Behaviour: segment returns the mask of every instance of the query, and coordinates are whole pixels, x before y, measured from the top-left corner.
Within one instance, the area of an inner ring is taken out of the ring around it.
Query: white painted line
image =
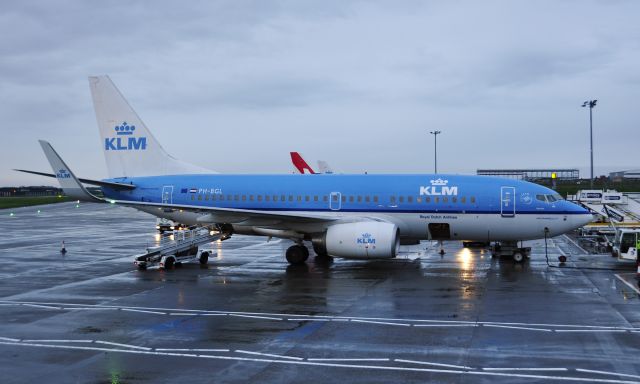
[[[93,343],[93,340],[65,340],[45,339],[39,339],[41,340],[33,339],[25,339],[21,341],[24,342],[36,342],[57,343]]]
[[[135,354],[161,356],[176,356],[198,358],[204,358],[220,360],[282,364],[325,367],[343,368],[361,370],[374,370],[398,372],[439,373],[444,374],[467,375],[494,376],[504,377],[563,381],[583,383],[586,382],[601,383],[624,384],[638,384],[638,381],[629,381],[608,379],[590,378],[566,376],[552,376],[514,373],[492,372],[469,370],[461,370],[409,367],[344,364],[327,363],[306,361],[281,360],[215,355],[183,354],[166,352],[134,350],[128,349],[104,348],[92,346],[62,345],[10,342],[0,342],[3,345],[7,345],[72,350],[107,352],[116,352],[128,354]]]
[[[482,368],[483,370],[488,371],[568,371],[568,369],[566,368]]]
[[[148,351],[152,350],[152,348],[137,346],[133,345],[125,344],[110,342],[106,341],[96,340],[95,343],[100,344],[110,345],[122,347],[137,349]]]
[[[443,367],[458,369],[464,369],[469,370],[473,369],[473,368],[466,366],[455,365],[449,364],[437,363],[421,361],[410,360],[400,359],[394,359],[395,362],[408,363],[424,365],[436,366]]]
[[[63,308],[57,307],[44,305],[34,304],[21,304],[24,306],[36,308],[53,309],[60,310]]]
[[[69,310],[117,310],[120,308],[108,307],[65,307],[62,309]]]
[[[181,313],[171,312],[173,313],[169,313],[169,315],[174,316],[195,316],[199,314],[195,313],[189,313],[179,312]]]
[[[328,320],[335,322],[348,322],[352,320],[353,319],[345,318],[331,318]]]
[[[351,319],[351,322],[372,324],[387,325],[404,326],[409,328],[410,324],[401,323],[385,322],[375,321],[365,320]]]
[[[134,309],[122,308],[121,311],[129,312],[133,312],[151,314],[165,315],[167,314],[166,312],[162,312],[145,310]]]
[[[4,337],[0,337],[0,340],[7,341],[15,342],[19,342],[21,340],[19,339],[10,338]]]
[[[269,317],[265,316],[246,315],[231,313],[229,313],[229,316],[245,318],[261,319],[270,320],[282,320],[282,318]]]
[[[332,320],[329,319],[325,319],[311,318],[288,318],[287,321],[323,321],[327,322]]]
[[[308,361],[332,361],[337,362],[341,361],[346,362],[367,361],[371,362],[376,361],[390,361],[390,359],[388,358],[309,358]]]
[[[205,316],[226,316],[229,314],[225,313],[203,313],[200,315]]]
[[[594,370],[584,369],[577,368],[576,371],[587,373],[594,373],[606,375],[611,375],[623,377],[637,378],[640,379],[640,376],[638,375],[623,374],[612,372]]]
[[[629,332],[628,330],[610,329],[563,329],[561,330],[554,330],[554,332],[561,333],[577,333],[581,332],[588,333],[625,333]]]
[[[551,332],[553,331],[549,329],[537,328],[524,327],[514,326],[501,325],[493,324],[483,324],[484,327],[503,328],[510,329],[527,330],[536,331]]]
[[[155,348],[156,351],[173,351],[177,352],[181,351],[194,352],[230,352],[230,350],[228,349],[185,349],[159,348]]]
[[[417,327],[477,327],[480,325],[478,324],[412,324],[412,326]]]
[[[630,283],[623,278],[618,274],[615,274],[616,279],[617,278],[626,285],[637,293],[640,294],[640,289],[637,288],[639,287],[632,286],[634,285]]]
[[[569,237],[565,234],[563,234],[563,238],[564,237],[569,241],[583,252],[583,254],[589,254],[589,252],[588,252],[575,242]]]
[[[254,355],[264,356],[278,358],[287,359],[300,361],[305,359],[298,357],[287,356],[281,355],[271,354],[241,350],[234,350],[234,352],[239,353]]]

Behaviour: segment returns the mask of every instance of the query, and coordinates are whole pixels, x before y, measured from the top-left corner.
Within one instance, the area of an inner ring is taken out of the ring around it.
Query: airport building
[[[636,170],[631,170],[612,172],[609,174],[609,178],[613,181],[615,182],[619,182],[625,180],[640,180],[640,169],[634,169]]]
[[[492,176],[502,177],[519,180],[529,180],[549,179],[554,178],[562,181],[575,180],[579,179],[579,169],[477,169],[477,175]]]
[[[53,196],[62,195],[63,193],[62,189],[49,186],[32,186],[26,187],[6,187],[0,188],[0,197],[32,197],[49,196]]]

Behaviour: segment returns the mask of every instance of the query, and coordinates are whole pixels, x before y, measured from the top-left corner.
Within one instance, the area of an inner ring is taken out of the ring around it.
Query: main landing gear
[[[300,244],[296,244],[288,248],[286,252],[286,258],[289,263],[293,265],[300,265],[305,263],[309,256],[309,251],[305,246]]]

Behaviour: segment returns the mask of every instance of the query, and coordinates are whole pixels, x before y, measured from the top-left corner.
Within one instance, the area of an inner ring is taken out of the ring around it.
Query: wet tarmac
[[[640,382],[640,300],[634,265],[619,262],[607,255],[587,255],[566,235],[549,240],[549,266],[546,261],[543,240],[528,243],[534,248],[530,262],[521,264],[495,259],[484,249],[466,249],[456,242],[447,243],[443,258],[432,243],[403,247],[399,259],[386,261],[337,260],[328,266],[310,259],[305,267],[289,267],[283,257],[289,241],[237,236],[215,245],[219,255],[205,266],[190,263],[171,271],[134,269],[132,256],[157,241],[153,217],[118,205],[64,204],[0,211],[0,224],[4,231],[0,239],[0,362],[2,383],[44,382],[49,383],[242,383],[249,382],[272,383],[386,383],[390,382],[489,383],[577,382],[614,383]],[[560,268],[556,257],[567,254],[570,261]],[[58,250],[63,239],[69,252],[63,257]]]

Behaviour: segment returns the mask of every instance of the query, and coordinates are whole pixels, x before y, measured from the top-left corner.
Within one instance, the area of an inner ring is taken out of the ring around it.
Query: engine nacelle
[[[328,254],[335,257],[361,259],[377,259],[392,258],[396,257],[400,243],[399,229],[395,224],[370,221],[372,222],[358,222],[332,225],[328,229],[325,236],[325,246]]]

